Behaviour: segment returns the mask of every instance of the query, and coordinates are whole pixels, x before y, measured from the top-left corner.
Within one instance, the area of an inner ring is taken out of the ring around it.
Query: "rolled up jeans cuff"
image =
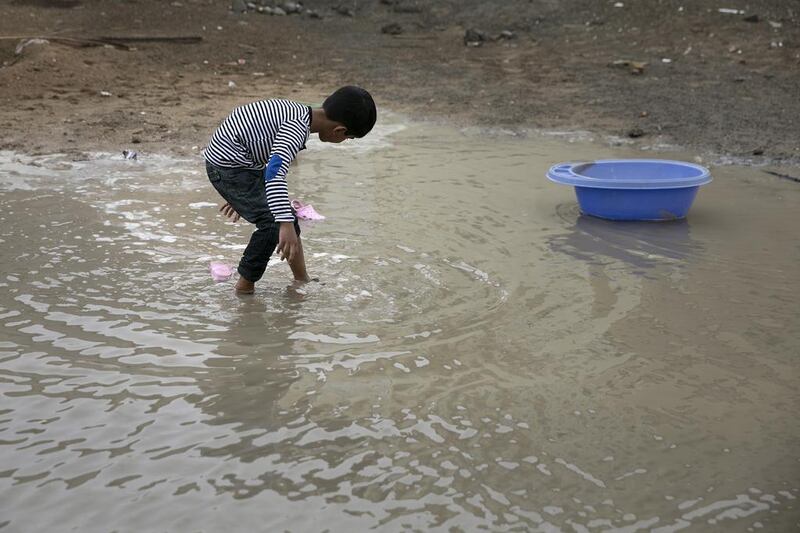
[[[264,273],[266,269],[266,264],[262,267],[253,266],[240,263],[237,269],[237,271],[241,277],[253,283],[257,282],[262,278]]]

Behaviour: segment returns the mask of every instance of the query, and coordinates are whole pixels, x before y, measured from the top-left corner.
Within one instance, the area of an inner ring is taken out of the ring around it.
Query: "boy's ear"
[[[347,132],[347,128],[343,125],[336,125],[333,130],[334,134],[338,137],[338,136],[345,137]]]

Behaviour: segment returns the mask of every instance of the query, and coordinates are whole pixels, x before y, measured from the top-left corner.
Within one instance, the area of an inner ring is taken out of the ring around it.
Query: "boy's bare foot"
[[[252,282],[242,277],[240,277],[237,281],[235,285],[235,291],[239,294],[254,294],[254,288],[255,284]]]
[[[296,290],[301,290],[302,287],[309,283],[314,282],[319,282],[319,278],[311,278],[309,277],[304,280],[298,279],[294,279],[289,287]]]

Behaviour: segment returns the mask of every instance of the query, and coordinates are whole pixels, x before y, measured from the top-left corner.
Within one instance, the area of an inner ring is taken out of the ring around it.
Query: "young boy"
[[[285,177],[291,163],[299,151],[303,149],[310,133],[318,133],[320,141],[338,143],[348,139],[364,137],[376,123],[376,109],[373,99],[366,90],[353,86],[345,86],[332,93],[318,109],[292,101],[278,99],[257,101],[234,109],[215,131],[204,152],[208,178],[226,202],[219,210],[235,221],[240,217],[257,226],[238,266],[239,278],[235,286],[236,292],[248,294],[254,292],[254,285],[263,275],[270,257],[275,250],[289,263],[295,279],[302,282],[308,281],[299,227],[289,199]]]

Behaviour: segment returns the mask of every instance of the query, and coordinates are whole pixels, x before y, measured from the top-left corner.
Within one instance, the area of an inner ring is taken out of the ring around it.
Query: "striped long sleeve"
[[[264,170],[265,186],[268,206],[276,221],[285,222],[294,220],[289,200],[286,176],[290,165],[300,150],[304,149],[310,132],[311,118],[311,107],[288,100],[275,99],[258,101],[238,107],[224,120],[214,133],[204,152],[205,159],[214,165],[230,168],[246,168]]]
[[[285,121],[281,126],[274,140],[272,147],[272,153],[264,174],[266,185],[266,193],[268,205],[277,222],[294,221],[294,216],[292,212],[288,192],[288,188],[285,177],[291,164],[299,150],[303,147],[308,135],[308,125],[304,120]]]

